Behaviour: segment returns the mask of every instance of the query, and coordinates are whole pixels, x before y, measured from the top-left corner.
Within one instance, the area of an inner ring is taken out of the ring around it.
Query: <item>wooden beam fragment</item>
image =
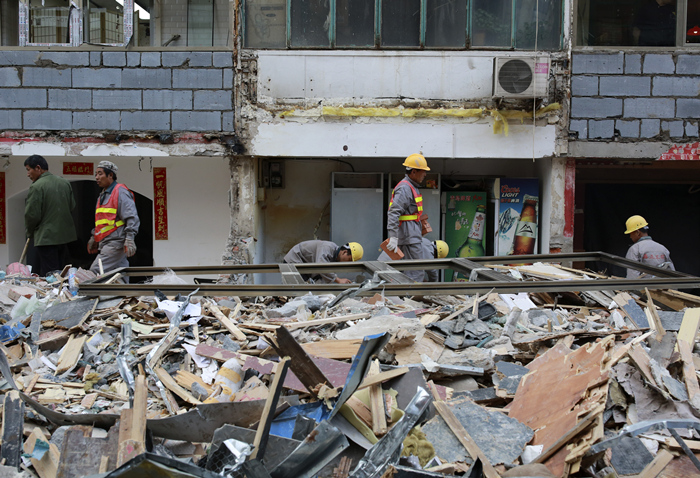
[[[589,413],[586,416],[548,448],[541,453],[532,463],[543,463],[558,451],[562,447],[566,445],[573,438],[582,432],[595,421],[598,416],[605,410],[604,405],[597,407]]]
[[[697,409],[700,409],[700,386],[699,386],[693,359],[692,351],[689,344],[685,340],[679,339],[677,343],[683,365],[683,375],[687,390],[690,403]]]
[[[372,416],[372,429],[375,436],[380,437],[386,434],[388,430],[386,419],[386,415],[382,388],[380,382],[369,386],[370,408]],[[375,376],[380,373],[379,361],[375,359],[371,364],[368,373],[368,377]]]
[[[118,467],[146,451],[146,428],[147,418],[146,414],[147,408],[147,397],[148,391],[144,375],[139,374],[134,379],[134,392],[133,409],[122,409],[119,432],[119,444],[117,456],[117,467]]]
[[[657,342],[661,342],[666,332],[661,322],[652,298],[647,287],[645,291],[647,298],[647,308],[649,312],[651,319],[650,323],[651,323],[656,331],[656,337]]]
[[[74,335],[69,338],[68,342],[65,346],[59,360],[55,373],[55,375],[59,375],[73,368],[77,363],[82,352],[84,343],[87,339],[87,335],[76,336],[78,335]]]
[[[161,367],[157,367],[154,371],[165,387],[188,403],[195,405],[201,404],[202,402],[198,400],[186,390],[178,384],[174,378],[164,369]]]
[[[677,336],[677,340],[684,340],[689,344],[694,345],[698,335],[698,330],[700,326],[700,308],[692,308],[685,311]]]
[[[41,459],[31,458],[32,465],[40,478],[55,478],[57,473],[58,467],[60,460],[60,452],[55,444],[49,443],[49,450],[43,455]],[[48,442],[47,438],[37,426],[32,432],[25,442],[23,447],[24,453],[31,455],[34,450],[37,440]]]
[[[352,320],[357,320],[371,317],[369,313],[359,313],[357,314],[352,314],[328,318],[311,320],[307,321],[285,324],[283,325],[287,330],[291,331],[302,328],[306,328],[315,326],[339,323],[346,322]]]
[[[483,474],[488,478],[500,478],[500,476],[473,439],[464,428],[457,418],[445,402],[441,401],[434,401],[434,405],[438,412],[445,421],[456,437],[475,461],[478,457],[481,460],[483,468]]]
[[[317,395],[322,384],[332,388],[331,382],[303,349],[286,328],[281,327],[276,330],[276,336],[270,340],[272,347],[276,350],[280,357],[287,357],[291,358],[291,369],[299,380],[312,394]]]
[[[401,367],[372,375],[368,374],[360,385],[357,390],[363,389],[367,387],[387,381],[399,376],[403,375],[409,371],[409,367]]]
[[[310,355],[332,359],[341,360],[350,359],[355,355],[356,355],[362,342],[362,339],[351,339],[349,340],[324,340],[316,342],[310,342],[302,344],[301,345],[305,352]]]
[[[669,451],[664,449],[660,449],[655,457],[644,469],[636,478],[656,478],[670,462],[674,457]]]
[[[210,303],[206,306],[225,328],[239,341],[246,341],[247,339],[245,335],[229,318],[225,316],[215,304]]]
[[[284,357],[279,363],[273,380],[269,388],[270,392],[266,401],[256,433],[253,444],[254,448],[253,452],[250,457],[251,460],[256,459],[262,460],[264,456],[274,412],[277,406],[284,382],[290,363],[290,357]]]

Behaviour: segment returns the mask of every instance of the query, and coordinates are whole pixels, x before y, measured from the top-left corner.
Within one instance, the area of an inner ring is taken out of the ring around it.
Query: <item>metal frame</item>
[[[284,284],[200,284],[197,295],[280,296],[297,296],[311,292],[315,294],[338,293],[348,289],[348,285],[336,284],[307,284],[295,277],[301,274],[362,272],[372,275],[376,274],[388,283],[381,285],[384,293],[391,295],[418,295],[486,293],[493,289],[501,293],[538,292],[561,292],[599,290],[684,289],[700,288],[700,278],[680,272],[662,269],[603,252],[488,257],[401,261],[383,263],[378,261],[334,263],[295,264],[293,268],[288,265],[272,264],[225,266],[189,266],[168,268],[177,274],[188,275],[203,274],[212,275],[268,273],[282,273]],[[571,261],[597,261],[629,268],[655,276],[641,279],[621,279],[530,281],[517,281],[508,275],[483,268],[487,264],[559,263]],[[154,276],[163,273],[166,268],[158,267],[129,267],[115,270],[99,279],[81,284],[80,289],[84,295],[120,295],[125,296],[151,294],[155,288],[167,294],[189,294],[196,286],[189,284],[176,285],[154,284],[106,284],[117,272],[125,276]],[[447,268],[463,271],[467,275],[476,274],[478,280],[471,282],[414,283],[400,271],[409,270],[444,269]],[[373,295],[377,290],[361,291],[359,295]]]

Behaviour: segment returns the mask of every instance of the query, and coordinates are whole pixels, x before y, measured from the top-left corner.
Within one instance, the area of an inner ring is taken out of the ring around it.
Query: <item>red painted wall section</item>
[[[565,191],[564,195],[565,203],[565,217],[564,236],[572,239],[574,231],[575,194],[575,181],[576,165],[575,160],[568,160],[566,164],[565,177]]]

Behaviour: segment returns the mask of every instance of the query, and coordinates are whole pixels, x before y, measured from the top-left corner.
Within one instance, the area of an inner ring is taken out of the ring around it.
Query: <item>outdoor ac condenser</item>
[[[496,57],[494,63],[494,77],[493,96],[505,98],[531,98],[547,96],[550,65],[549,56],[530,57]]]

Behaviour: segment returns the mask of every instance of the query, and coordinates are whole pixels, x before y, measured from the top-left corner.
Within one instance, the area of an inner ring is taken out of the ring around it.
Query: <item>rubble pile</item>
[[[608,291],[396,297],[385,296],[374,282],[375,296],[341,295],[249,298],[196,296],[165,297],[153,283],[151,295],[138,297],[88,297],[71,294],[67,279],[59,275],[43,278],[10,273],[0,283],[0,355],[2,419],[1,476],[75,477],[79,476],[280,477],[547,477],[700,476],[700,387],[698,383],[700,297],[672,290]],[[595,281],[603,275],[537,263],[529,266],[499,266],[518,279],[546,281],[588,278]],[[90,280],[89,271],[77,271],[78,281]]]

